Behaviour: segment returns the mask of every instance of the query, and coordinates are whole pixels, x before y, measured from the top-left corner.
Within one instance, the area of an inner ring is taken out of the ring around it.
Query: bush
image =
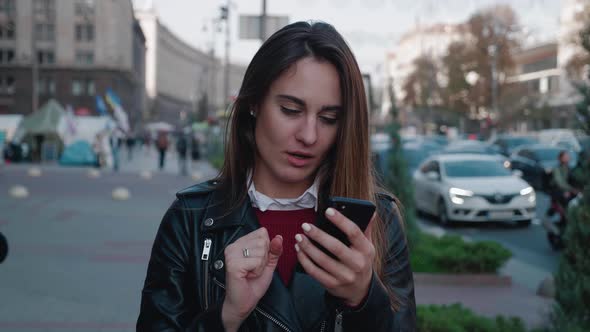
[[[439,238],[432,235],[421,233],[417,244],[413,250],[411,257],[411,262],[414,272],[437,273],[496,273],[499,268],[512,256],[511,252],[497,243],[488,241],[474,242],[465,242],[460,236],[454,235],[446,235]]]
[[[502,316],[498,316],[494,319],[478,316],[468,309],[464,308],[459,304],[437,306],[436,305],[418,306],[417,311],[417,331],[422,332],[527,332],[524,324],[520,318],[514,317],[507,318]]]

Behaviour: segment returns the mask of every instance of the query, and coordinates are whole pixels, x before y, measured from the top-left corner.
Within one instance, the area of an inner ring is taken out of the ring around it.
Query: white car
[[[417,210],[437,216],[443,225],[447,225],[452,221],[479,222],[497,221],[502,222],[513,222],[523,225],[530,225],[531,221],[535,216],[536,202],[536,195],[534,189],[518,176],[502,166],[495,157],[491,156],[470,154],[454,154],[450,155],[441,154],[432,157],[423,162],[413,176],[415,189],[414,193]]]

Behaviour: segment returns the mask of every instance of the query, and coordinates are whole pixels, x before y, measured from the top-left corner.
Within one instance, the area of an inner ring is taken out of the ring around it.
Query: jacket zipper
[[[321,327],[320,332],[324,332],[325,330],[326,324],[326,320],[323,320],[321,324]]]
[[[334,332],[342,332],[343,330],[343,318],[342,311],[337,309],[336,312],[335,325]]]
[[[292,331],[286,326],[275,318],[257,306],[256,305],[255,310],[256,311],[265,317],[270,320],[278,326],[282,328],[284,330],[288,332]],[[225,290],[225,286],[221,283],[214,277],[213,280],[218,286]]]
[[[209,269],[209,259],[212,242],[213,241],[209,238],[205,238],[204,245],[201,258],[204,263],[204,279],[203,277],[204,285],[203,289],[204,293],[204,309],[207,310],[209,305],[208,301],[209,295],[208,289],[209,279],[208,281],[209,272],[208,267]]]

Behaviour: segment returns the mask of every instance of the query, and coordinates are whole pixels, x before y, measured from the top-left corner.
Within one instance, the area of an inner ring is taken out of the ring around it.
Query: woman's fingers
[[[362,252],[374,256],[374,247],[361,230],[355,223],[333,208],[328,208],[325,213],[326,217],[344,233],[348,238],[351,243],[351,246],[356,248]],[[373,214],[373,219],[375,216]]]
[[[319,282],[325,287],[329,289],[337,287],[339,285],[339,281],[335,277],[331,275],[315,264],[302,248],[300,247],[300,243],[295,245],[298,260],[302,266],[305,271],[313,278]]]

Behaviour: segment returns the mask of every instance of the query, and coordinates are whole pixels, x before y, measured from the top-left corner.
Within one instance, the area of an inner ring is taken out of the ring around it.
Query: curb
[[[432,285],[455,286],[478,286],[501,287],[512,287],[512,280],[511,276],[491,274],[442,274],[420,273],[414,273],[414,282],[417,284]]]

